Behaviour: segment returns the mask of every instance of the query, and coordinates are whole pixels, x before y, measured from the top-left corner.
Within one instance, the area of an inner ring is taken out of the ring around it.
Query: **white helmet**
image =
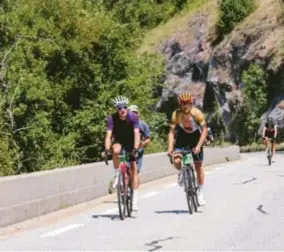
[[[129,102],[127,97],[123,96],[118,96],[113,99],[112,100],[113,103],[115,107],[124,105],[127,106]]]
[[[130,105],[129,108],[129,110],[134,112],[139,113],[139,110],[137,105]]]

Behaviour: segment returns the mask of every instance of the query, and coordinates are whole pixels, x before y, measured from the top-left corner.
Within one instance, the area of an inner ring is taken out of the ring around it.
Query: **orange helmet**
[[[191,105],[193,102],[193,98],[191,94],[186,92],[184,92],[180,94],[178,98],[178,101],[179,105],[184,104],[190,103]]]

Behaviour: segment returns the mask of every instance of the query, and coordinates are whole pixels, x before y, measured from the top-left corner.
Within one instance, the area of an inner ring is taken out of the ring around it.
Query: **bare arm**
[[[173,151],[174,143],[174,129],[172,126],[171,128],[168,135],[168,151],[169,153]]]
[[[140,132],[139,128],[134,128],[134,148],[137,149],[139,148],[140,140]]]
[[[141,148],[143,148],[147,146],[151,141],[150,138],[146,138],[146,139],[142,141],[141,146]]]
[[[277,131],[277,126],[275,125],[274,138],[276,138],[278,132]]]
[[[264,139],[265,137],[265,135],[266,127],[263,127],[262,136]]]
[[[106,136],[105,139],[105,148],[106,150],[110,150],[111,144],[111,142],[112,130],[107,130]]]
[[[203,144],[208,134],[208,129],[206,124],[205,123],[202,127],[202,132],[201,136],[197,145],[198,149],[199,147],[200,149]]]

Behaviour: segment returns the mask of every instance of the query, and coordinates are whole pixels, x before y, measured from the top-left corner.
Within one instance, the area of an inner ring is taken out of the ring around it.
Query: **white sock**
[[[199,191],[202,191],[203,189],[203,184],[199,184]]]
[[[138,195],[138,189],[133,189],[133,198],[136,197],[137,199]]]
[[[115,172],[115,176],[118,176],[119,172],[119,170],[114,168]]]

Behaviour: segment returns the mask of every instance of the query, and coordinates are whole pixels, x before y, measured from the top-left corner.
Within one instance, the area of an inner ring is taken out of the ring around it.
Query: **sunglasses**
[[[187,106],[192,105],[188,102],[181,102],[181,106]]]
[[[119,110],[119,111],[128,109],[128,107],[126,106],[120,106],[116,108]]]

